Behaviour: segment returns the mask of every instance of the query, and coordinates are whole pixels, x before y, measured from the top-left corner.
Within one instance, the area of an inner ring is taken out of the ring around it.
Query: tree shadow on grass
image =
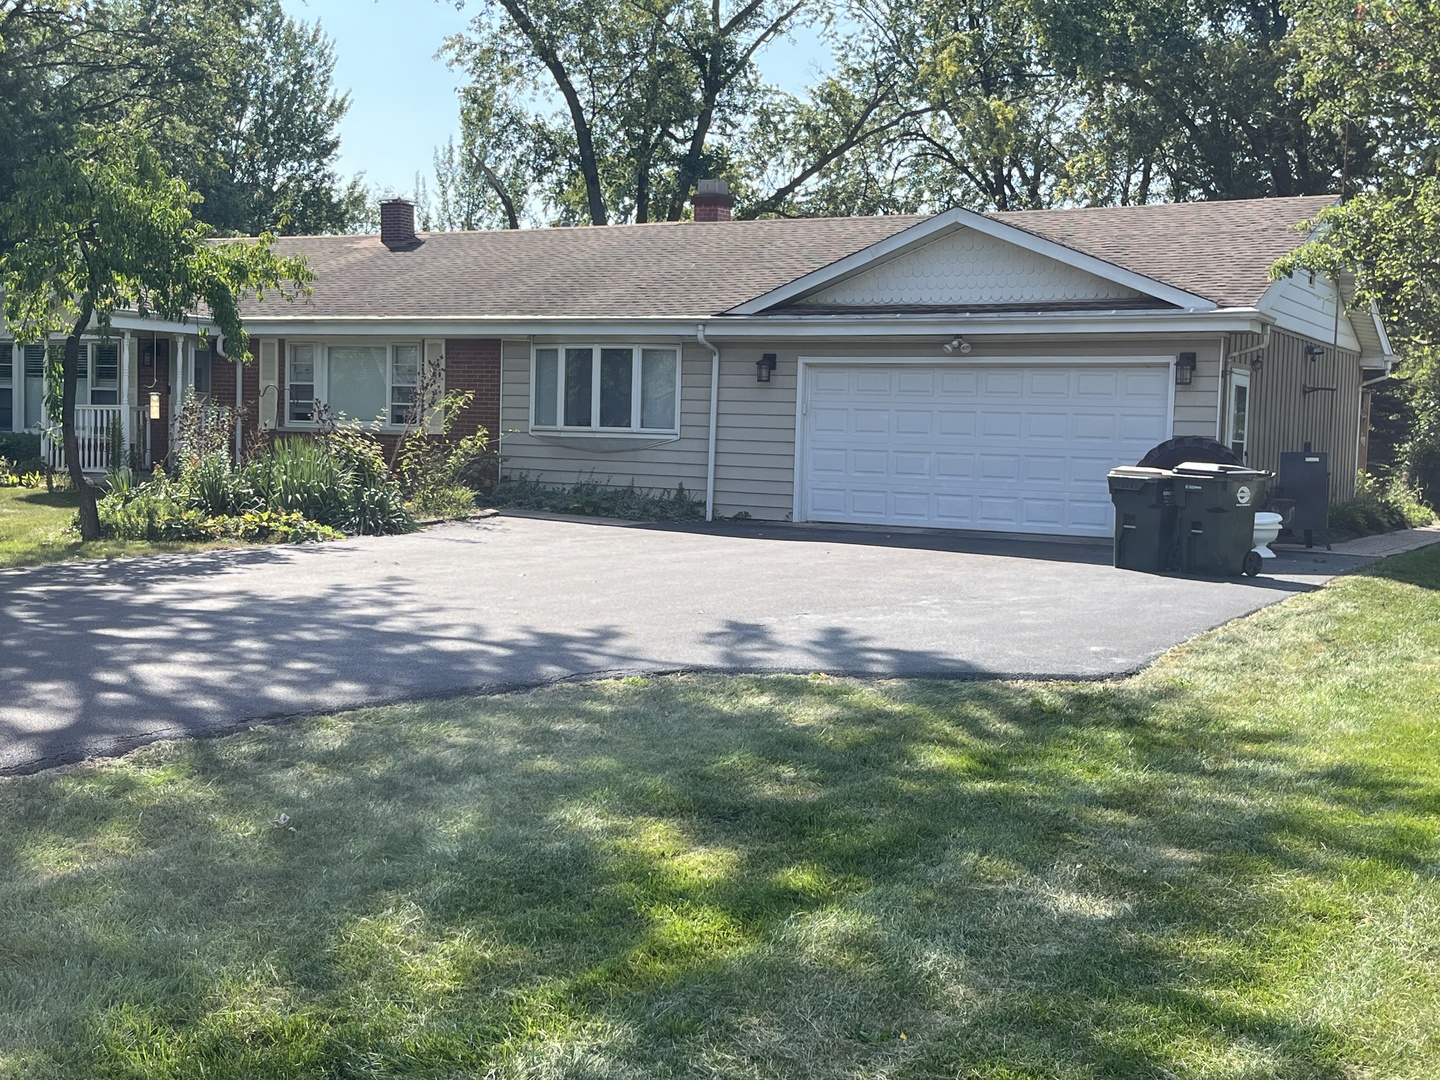
[[[0,1015],[43,987],[55,1040],[35,1057],[82,1075],[322,1075],[779,1075],[1172,1076],[1224,1060],[1235,1076],[1348,1077],[1351,1036],[1303,1007],[1280,1007],[1264,988],[1281,968],[1359,915],[1330,886],[1359,865],[1433,876],[1434,859],[1404,823],[1436,810],[1436,792],[1364,768],[1309,770],[1292,760],[1290,733],[1214,715],[1176,690],[1132,685],[858,684],[829,678],[686,678],[619,682],[425,706],[154,750],[149,770],[113,769],[15,786],[0,847],[0,875],[11,883]],[[104,990],[61,972],[105,974]]]

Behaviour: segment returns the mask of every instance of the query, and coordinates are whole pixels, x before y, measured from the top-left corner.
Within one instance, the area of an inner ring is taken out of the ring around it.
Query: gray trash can
[[[1109,471],[1108,481],[1115,512],[1113,564],[1119,568],[1152,573],[1161,573],[1180,569],[1181,552],[1177,540],[1178,512],[1173,490],[1174,474],[1166,470],[1136,466],[1122,466]]]
[[[1262,506],[1272,474],[1240,466],[1192,462],[1176,466],[1172,483],[1178,510],[1178,538],[1181,554],[1181,567],[1185,572],[1203,576],[1228,577],[1259,573],[1261,559],[1253,550],[1255,513]]]

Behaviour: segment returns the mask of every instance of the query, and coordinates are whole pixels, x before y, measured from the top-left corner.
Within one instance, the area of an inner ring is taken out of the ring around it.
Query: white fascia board
[[[1128,310],[1038,313],[977,313],[961,315],[866,314],[858,315],[779,315],[759,317],[735,317],[568,319],[563,318],[426,320],[407,317],[248,319],[245,324],[250,335],[289,337],[434,337],[521,339],[536,337],[610,338],[693,338],[702,324],[708,337],[719,340],[760,340],[846,337],[873,338],[973,335],[1200,333],[1259,332],[1274,319],[1251,307],[1201,312]]]
[[[1377,304],[1372,300],[1369,307],[1370,324],[1373,328],[1379,345],[1380,356],[1385,359],[1388,367],[1394,355],[1392,346],[1387,333]]]
[[[169,321],[143,317],[128,313],[116,313],[110,318],[111,332],[126,332],[144,334],[176,335],[197,337],[201,332],[214,332],[213,324],[206,320]],[[98,320],[92,319],[90,327],[85,333],[86,338],[98,335]],[[0,338],[8,339],[13,337],[7,325],[0,321]],[[56,332],[46,335],[47,340],[63,340],[68,336],[66,332]]]
[[[1212,311],[1219,307],[1213,301],[1156,280],[1014,226],[962,208],[953,208],[738,306],[730,312],[736,315],[754,315],[852,276],[872,266],[882,264],[960,228],[968,228],[1189,311]]]
[[[190,317],[182,321],[163,320],[140,316],[136,314],[117,312],[111,316],[111,327],[115,329],[145,333],[196,336],[203,332],[212,332],[215,326],[211,320],[197,317]]]

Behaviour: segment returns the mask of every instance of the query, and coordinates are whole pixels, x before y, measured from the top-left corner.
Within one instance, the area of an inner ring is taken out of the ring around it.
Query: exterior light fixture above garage
[[[1197,365],[1197,354],[1193,352],[1183,352],[1177,355],[1175,367],[1175,385],[1182,386],[1191,385]]]

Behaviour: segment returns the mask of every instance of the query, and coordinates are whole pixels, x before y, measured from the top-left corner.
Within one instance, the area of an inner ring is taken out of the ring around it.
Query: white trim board
[[[1170,304],[1193,313],[1219,309],[1213,301],[1052,241],[1008,223],[1001,222],[962,208],[953,208],[731,309],[731,315],[756,315],[817,290],[842,281],[866,269],[901,256],[958,229],[968,228]]]

